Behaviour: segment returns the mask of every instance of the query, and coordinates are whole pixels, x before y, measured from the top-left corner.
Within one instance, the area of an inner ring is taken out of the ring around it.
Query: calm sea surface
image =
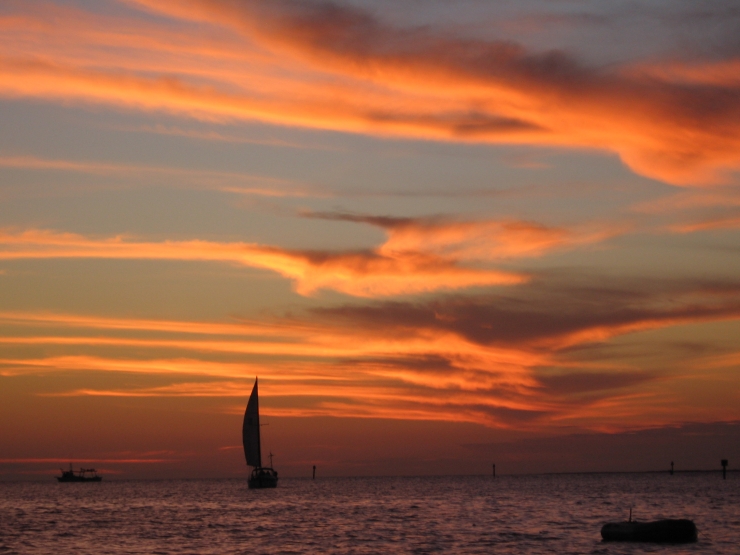
[[[588,553],[663,553],[740,554],[740,479],[733,473],[724,482],[719,474],[613,474],[609,475],[568,475],[473,477],[282,479],[276,490],[249,490],[245,481],[105,481],[95,484],[21,483],[0,483],[0,553],[179,554],[248,554],[269,553],[294,554],[437,553],[453,554]],[[600,525],[609,520],[625,520],[631,505],[636,519],[693,518],[699,530],[699,543],[684,545],[617,544],[600,542]]]

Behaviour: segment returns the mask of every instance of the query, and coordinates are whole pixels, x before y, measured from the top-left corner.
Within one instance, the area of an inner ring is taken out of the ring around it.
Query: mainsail
[[[242,433],[243,435],[243,444],[247,465],[259,468],[261,464],[260,435],[258,388],[257,378],[256,380],[248,402],[244,418]]]

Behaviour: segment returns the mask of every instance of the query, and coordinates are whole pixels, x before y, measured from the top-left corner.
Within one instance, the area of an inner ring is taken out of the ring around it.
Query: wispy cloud
[[[634,286],[550,285],[534,282],[505,295],[465,297],[450,296],[425,303],[388,302],[370,306],[349,306],[315,309],[324,317],[361,325],[364,329],[401,330],[407,327],[451,332],[479,345],[524,345],[559,350],[578,344],[603,341],[617,335],[694,322],[740,318],[740,291],[736,284],[684,283],[679,281],[672,284],[665,282],[658,284],[642,283],[637,290]]]
[[[550,227],[538,223],[516,220],[495,220],[473,221],[457,220],[442,216],[422,218],[399,218],[363,215],[337,212],[323,213],[304,212],[304,217],[368,224],[382,228],[388,233],[388,240],[378,249],[381,253],[389,255],[406,252],[424,252],[466,260],[499,260],[515,258],[537,257],[549,252],[602,242],[626,231],[626,225],[610,226],[603,224],[596,226],[583,226],[578,229]]]
[[[283,148],[339,151],[342,148],[335,146],[323,145],[312,143],[303,143],[287,141],[279,139],[269,138],[262,139],[245,137],[240,135],[228,134],[210,130],[205,131],[201,130],[184,128],[173,126],[166,126],[161,125],[130,127],[117,127],[117,129],[125,131],[142,132],[181,137],[200,140],[244,144],[252,144]]]
[[[481,286],[522,284],[530,278],[525,273],[480,267],[479,263],[494,264],[513,259],[541,256],[550,252],[598,243],[624,232],[624,227],[583,226],[579,229],[558,228],[517,220],[460,221],[440,216],[427,218],[397,218],[339,213],[322,213],[304,212],[305,217],[374,225],[385,230],[388,239],[374,249],[335,252],[285,249],[251,243],[221,243],[197,240],[185,241],[146,242],[120,237],[97,239],[73,234],[39,230],[16,232],[0,230],[0,260],[31,258],[85,258],[182,260],[229,263],[271,270],[293,281],[297,292],[307,296],[321,289],[331,289],[354,296],[373,297],[398,295]]]
[[[48,170],[70,172],[102,176],[111,176],[129,178],[133,177],[164,178],[177,178],[177,183],[211,188],[226,192],[273,197],[304,196],[313,196],[306,185],[294,181],[264,176],[232,172],[121,164],[97,162],[41,158],[34,156],[0,156],[0,168],[9,168],[40,171]]]
[[[174,320],[161,320],[97,316],[46,312],[24,312],[2,311],[0,315],[0,322],[7,324],[38,327],[43,326],[64,327],[99,330],[135,330],[139,331],[205,335],[247,336],[255,334],[262,336],[282,336],[308,333],[297,325],[290,327],[284,323],[280,326],[272,325],[268,322],[240,320],[233,322],[194,322]]]
[[[680,212],[695,211],[696,209],[715,208],[740,207],[740,190],[736,187],[724,187],[709,188],[702,190],[682,190],[676,193],[637,203],[632,206],[632,211],[648,214],[658,214]]]
[[[595,350],[616,337],[632,334],[634,344],[642,332],[681,325],[740,319],[740,286],[735,283],[676,282],[616,282],[599,286],[533,282],[505,295],[452,296],[413,302],[379,302],[310,309],[303,314],[263,321],[201,322],[104,318],[59,314],[1,313],[0,323],[6,331],[0,349],[15,349],[31,343],[43,347],[44,356],[0,356],[0,375],[13,380],[29,375],[104,373],[112,376],[102,385],[38,391],[44,396],[181,397],[247,397],[255,374],[263,381],[264,414],[278,416],[324,416],[462,421],[520,429],[538,429],[554,425],[575,425],[592,429],[618,429],[681,420],[684,405],[674,403],[687,383],[701,383],[707,373],[726,377],[738,364],[737,352],[683,352],[668,369],[652,363],[645,366]],[[722,416],[723,404],[703,411],[710,417]],[[48,333],[59,326],[65,333]]]
[[[736,229],[740,229],[740,215],[732,216],[717,216],[713,218],[695,222],[673,225],[670,229],[675,232],[684,233],[690,233],[702,231]]]
[[[118,237],[103,239],[94,239],[72,234],[30,229],[21,233],[0,232],[0,260],[55,258],[82,258],[180,260],[232,263],[245,266],[272,270],[294,281],[297,292],[307,295],[321,289],[333,289],[350,295],[370,297],[417,293],[437,290],[489,285],[510,285],[526,281],[526,276],[512,272],[468,267],[459,264],[457,259],[422,251],[387,252],[383,249],[348,252],[294,251],[250,243],[219,243],[196,240],[191,241],[139,242]]]
[[[320,1],[279,0],[271,2],[251,1],[139,0],[134,4],[171,19],[162,24],[135,16],[108,26],[105,17],[58,6],[47,12],[15,4],[15,14],[4,19],[6,55],[0,59],[0,96],[38,98],[61,102],[108,104],[136,110],[161,111],[212,121],[256,120],[271,123],[398,137],[600,149],[616,153],[636,172],[676,184],[702,184],[734,179],[732,173],[740,168],[740,98],[735,59],[665,63],[640,61],[626,66],[592,67],[561,51],[534,52],[509,41],[462,38],[451,31],[392,25],[359,8]],[[177,28],[177,21],[197,26],[200,36]]]
[[[106,398],[128,398],[120,404],[145,405],[157,399],[241,412],[255,374],[263,381],[264,412],[271,415],[442,420],[539,431],[557,426],[607,430],[676,422],[688,414],[697,419],[737,417],[736,373],[739,359],[733,342],[740,317],[740,287],[725,266],[726,282],[663,276],[657,281],[607,278],[594,267],[625,273],[657,263],[647,257],[662,250],[664,237],[629,251],[641,238],[613,242],[649,219],[649,233],[685,233],[740,228],[738,186],[708,184],[737,180],[740,161],[740,85],[736,50],[717,50],[711,59],[642,59],[600,66],[579,55],[490,38],[495,28],[479,32],[445,21],[422,27],[399,24],[351,4],[312,0],[126,0],[110,17],[91,3],[62,4],[12,0],[0,12],[0,95],[10,107],[17,100],[141,112],[168,121],[116,129],[206,141],[296,149],[326,147],[239,135],[245,121],[343,131],[383,138],[424,139],[404,147],[422,155],[469,153],[425,141],[520,145],[508,163],[533,166],[524,151],[530,145],[544,145],[548,153],[577,147],[615,153],[636,172],[672,183],[703,186],[677,189],[619,175],[597,184],[554,186],[548,172],[528,175],[543,182],[505,190],[507,175],[483,175],[485,149],[473,148],[478,159],[458,173],[465,160],[436,161],[433,168],[408,165],[418,183],[438,166],[442,174],[397,196],[472,197],[444,205],[473,207],[476,215],[387,216],[425,211],[431,203],[403,199],[384,212],[303,211],[301,228],[343,231],[374,225],[373,241],[341,249],[323,249],[320,235],[314,249],[208,236],[98,235],[29,228],[0,229],[0,263],[14,274],[20,260],[42,260],[41,269],[56,268],[55,259],[182,261],[262,270],[288,282],[304,297],[326,291],[341,293],[302,301],[289,314],[203,322],[7,310],[0,312],[0,380],[18,387],[33,382],[33,393],[49,404],[106,404]],[[328,197],[307,182],[239,172],[77,159],[47,158],[9,151],[0,155],[0,172],[24,179],[60,175],[93,182],[164,183],[241,195],[305,198]],[[634,205],[625,217],[620,204],[638,187],[668,195]],[[331,157],[347,186],[352,178],[361,140],[350,157]],[[580,25],[580,18],[551,19],[534,16],[518,21],[522,26]],[[365,175],[350,187],[357,198],[384,195],[382,188],[409,184],[363,186]],[[551,200],[554,210],[542,220],[487,215],[547,212]],[[709,331],[692,347],[679,340],[698,327]],[[569,225],[571,215],[596,207],[598,217]],[[312,165],[317,161],[310,152],[281,151]],[[693,238],[673,236],[670,244],[691,245]],[[27,291],[15,274],[1,280]],[[588,256],[592,251],[609,248],[615,256]],[[574,175],[558,164],[557,181]],[[472,202],[484,194],[507,202]],[[30,212],[18,203],[16,220]],[[322,174],[336,176],[337,168],[320,168]],[[273,159],[257,161],[259,167],[275,166]],[[287,170],[298,175],[301,162]]]
[[[685,190],[634,204],[631,208],[633,212],[646,214],[655,219],[661,218],[667,222],[658,228],[662,232],[666,231],[679,234],[718,230],[730,230],[740,228],[740,188],[729,186],[723,186],[697,190]]]

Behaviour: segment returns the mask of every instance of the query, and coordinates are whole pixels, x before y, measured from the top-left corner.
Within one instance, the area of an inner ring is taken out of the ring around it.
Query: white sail
[[[243,444],[247,465],[255,467],[261,467],[260,431],[259,414],[258,387],[257,379],[255,379],[255,383],[249,399],[245,413],[242,432],[243,438]]]

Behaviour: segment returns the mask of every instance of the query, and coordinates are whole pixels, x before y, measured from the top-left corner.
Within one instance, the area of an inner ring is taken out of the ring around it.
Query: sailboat
[[[244,451],[247,465],[253,467],[248,483],[249,489],[264,488],[276,488],[279,474],[272,468],[272,454],[270,454],[270,467],[262,467],[260,433],[258,387],[258,379],[256,378],[245,412],[242,431]]]

